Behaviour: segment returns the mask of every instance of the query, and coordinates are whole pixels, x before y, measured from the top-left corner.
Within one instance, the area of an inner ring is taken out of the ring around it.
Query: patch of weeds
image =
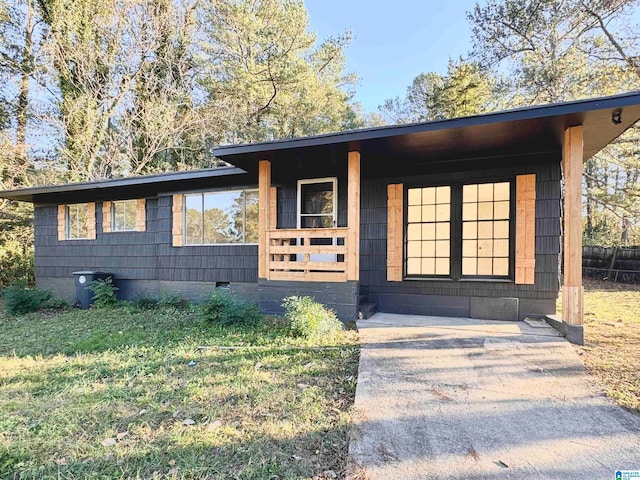
[[[184,309],[188,308],[190,304],[189,301],[180,295],[174,292],[162,291],[160,297],[157,302],[159,307],[173,308],[178,309]]]
[[[25,453],[13,451],[0,445],[0,478],[9,478],[8,476],[11,472],[18,471],[25,463],[28,459],[28,457]]]
[[[52,297],[42,302],[40,306],[39,310],[60,311],[68,310],[71,306],[70,302],[60,298],[51,296]]]
[[[94,294],[92,298],[93,302],[93,308],[113,308],[119,303],[115,293],[120,289],[113,285],[113,280],[110,278],[94,280],[90,283],[88,287]]]
[[[151,310],[159,306],[159,299],[153,297],[145,294],[139,293],[141,294],[137,294],[131,302],[131,306],[138,310]]]
[[[285,317],[290,321],[292,330],[297,334],[311,340],[335,338],[339,333],[343,331],[343,325],[337,318],[334,312],[323,305],[317,302],[313,298],[306,296],[291,296],[284,299],[282,305],[285,310]]]
[[[254,303],[248,302],[232,294],[217,288],[210,295],[206,301],[200,308],[202,318],[217,324],[224,326],[241,326],[256,325],[260,323],[263,318],[259,311],[258,306]]]
[[[11,285],[2,291],[2,296],[4,299],[6,313],[10,315],[23,315],[28,313],[37,311],[43,303],[51,298],[51,293],[47,291],[27,288],[25,284],[18,283]]]

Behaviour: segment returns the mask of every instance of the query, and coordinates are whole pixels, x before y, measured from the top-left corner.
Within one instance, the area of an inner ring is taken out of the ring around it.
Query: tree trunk
[[[16,115],[17,119],[16,138],[16,148],[20,173],[16,180],[22,186],[27,185],[27,177],[26,173],[28,160],[26,156],[26,139],[28,118],[29,98],[29,86],[30,78],[33,72],[33,44],[34,10],[32,0],[26,0],[26,23],[24,35],[24,44],[20,66],[20,83]]]

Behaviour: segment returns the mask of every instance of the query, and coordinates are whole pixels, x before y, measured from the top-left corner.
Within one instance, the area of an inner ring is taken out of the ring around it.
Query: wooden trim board
[[[515,243],[516,247],[515,264],[515,284],[535,284],[535,213],[536,191],[536,174],[530,174],[528,175],[517,175],[516,180],[516,234]]]
[[[402,281],[403,271],[403,184],[389,184],[388,189],[387,211],[388,217],[387,254],[387,281]]]
[[[184,198],[183,194],[174,194],[172,197],[172,245],[175,247],[183,247],[183,204]]]
[[[357,151],[352,151],[348,153],[348,185],[347,189],[348,195],[348,221],[347,252],[347,280],[351,280],[355,281],[359,280],[359,266],[360,220],[360,187],[361,183],[360,174],[360,153]]]

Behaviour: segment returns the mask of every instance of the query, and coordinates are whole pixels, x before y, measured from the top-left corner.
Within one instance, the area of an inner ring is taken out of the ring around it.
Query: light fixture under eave
[[[622,114],[621,110],[615,110],[612,114],[611,120],[613,124],[618,125],[622,123],[621,112]]]

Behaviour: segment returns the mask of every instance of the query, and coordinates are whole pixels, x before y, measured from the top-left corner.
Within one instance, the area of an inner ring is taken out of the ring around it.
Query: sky
[[[316,33],[319,41],[329,36],[341,33],[350,28],[354,38],[346,52],[348,71],[359,73],[360,81],[356,88],[355,101],[360,101],[367,112],[372,112],[388,98],[404,95],[407,88],[419,73],[431,71],[445,73],[449,58],[465,56],[471,48],[470,27],[465,14],[475,6],[477,0],[373,0],[305,0],[310,22],[310,30]]]

